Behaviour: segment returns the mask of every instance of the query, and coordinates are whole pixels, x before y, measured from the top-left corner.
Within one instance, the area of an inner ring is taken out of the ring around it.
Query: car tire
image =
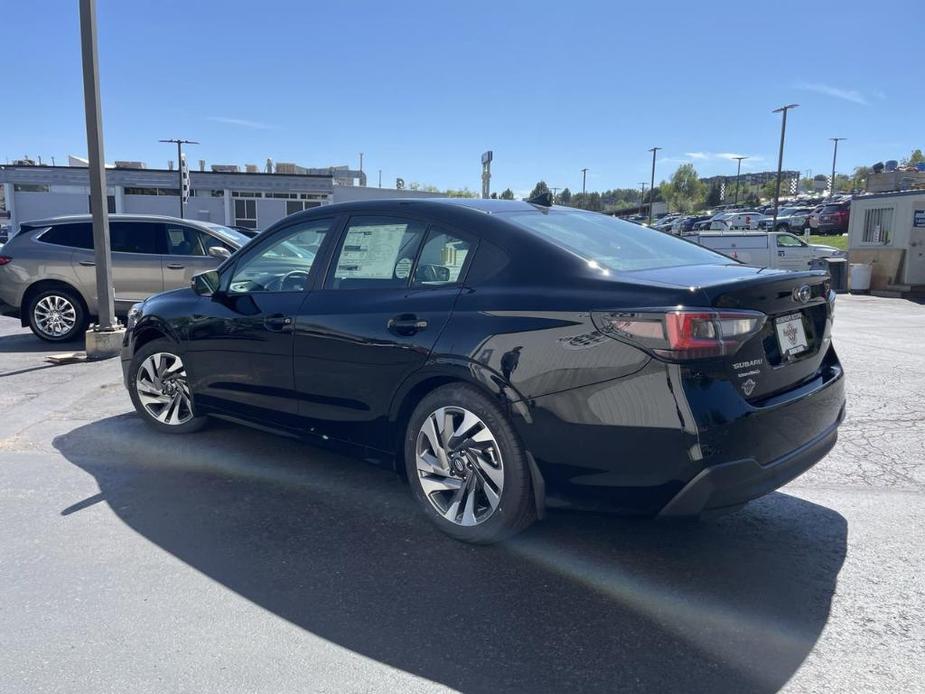
[[[82,299],[76,291],[66,287],[42,290],[30,298],[27,309],[29,327],[36,336],[45,341],[55,343],[71,341],[83,336],[87,328],[88,318]]]
[[[474,387],[466,384],[450,384],[435,389],[421,400],[409,419],[404,442],[405,466],[412,493],[428,517],[444,532],[457,540],[479,544],[490,544],[512,536],[529,526],[537,517],[527,455],[510,421],[498,405]],[[445,431],[452,431],[452,435],[443,436]]]
[[[131,399],[136,411],[147,424],[159,432],[173,434],[186,434],[201,430],[208,422],[208,417],[195,415],[186,369],[175,343],[166,339],[158,339],[145,344],[135,353],[128,370],[127,384]]]

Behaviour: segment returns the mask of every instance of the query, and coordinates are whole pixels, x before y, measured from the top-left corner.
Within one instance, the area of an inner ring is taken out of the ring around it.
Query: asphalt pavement
[[[220,422],[185,438],[154,434],[133,414],[117,360],[54,366],[44,361],[53,350],[9,319],[0,319],[0,691],[5,692],[620,692],[925,692],[925,306],[904,300],[843,295],[837,301],[835,341],[848,375],[849,411],[835,450],[805,476],[737,513],[695,523],[669,523],[557,511],[514,540],[490,548],[472,547],[450,540],[426,523],[402,482],[388,471],[300,442]]]

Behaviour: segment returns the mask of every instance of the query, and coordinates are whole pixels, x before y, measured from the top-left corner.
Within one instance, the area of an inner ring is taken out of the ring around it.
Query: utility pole
[[[651,226],[653,219],[653,209],[654,187],[654,182],[656,159],[656,152],[663,148],[659,147],[654,147],[647,151],[652,152],[652,160],[650,184],[649,197],[649,223]]]
[[[179,215],[181,219],[184,218],[183,182],[182,144],[199,144],[199,142],[182,139],[174,138],[172,139],[162,139],[158,142],[165,143],[175,143],[177,146],[177,159],[178,181],[179,209]]]
[[[641,187],[641,192],[639,209],[639,213],[641,216],[645,201],[645,190],[647,185],[646,182],[640,182],[639,184]]]
[[[586,177],[587,171],[590,169],[586,168],[582,168],[584,169],[581,169],[582,175],[582,194],[585,195],[586,193]]]
[[[782,171],[782,165],[786,128],[787,116],[788,110],[798,107],[798,104],[789,104],[773,110],[772,113],[782,113],[782,121],[776,184],[773,219],[771,229],[776,229],[779,209],[779,202]]]
[[[363,160],[364,154],[363,152],[359,152],[359,170],[362,175],[363,169]]]
[[[737,166],[736,183],[734,203],[736,205],[738,204],[740,179],[741,165],[742,160],[746,159],[749,157],[742,156],[732,157],[737,160],[738,164]]]
[[[95,260],[98,315],[97,332],[113,332],[118,326],[114,312],[114,304],[107,201],[99,83],[96,13],[96,0],[80,0],[79,6],[83,78],[88,154],[88,166]],[[88,336],[88,356],[92,349]],[[111,356],[106,353],[94,356]]]
[[[847,139],[843,137],[831,137],[830,140],[834,142],[834,146],[832,166],[832,174],[830,190],[830,197],[834,197],[836,181],[836,162],[838,146],[838,142]]]
[[[381,190],[382,186],[382,171],[380,168],[378,171],[378,186]]]

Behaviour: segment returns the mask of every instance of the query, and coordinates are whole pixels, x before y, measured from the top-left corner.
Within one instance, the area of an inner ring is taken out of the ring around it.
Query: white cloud
[[[756,163],[764,161],[764,157],[756,155],[748,155],[732,152],[707,152],[700,151],[696,152],[685,152],[686,156],[692,159],[701,161],[716,160],[721,160],[732,161],[740,157],[744,157],[749,161]]]
[[[808,83],[802,82],[794,85],[796,89],[813,92],[858,104],[865,105],[868,103],[867,99],[860,91],[853,89],[847,89],[821,83]]]
[[[218,116],[208,116],[207,120],[225,124],[232,125],[254,129],[272,129],[274,126],[265,123],[230,117]]]

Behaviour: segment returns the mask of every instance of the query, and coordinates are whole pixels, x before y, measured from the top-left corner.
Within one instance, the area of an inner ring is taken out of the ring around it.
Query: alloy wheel
[[[441,516],[452,523],[463,526],[475,526],[487,520],[498,507],[503,487],[504,475],[500,447],[487,425],[475,414],[464,408],[453,406],[438,408],[426,418],[417,436],[415,452],[415,462],[420,484],[427,499]]]
[[[64,336],[73,330],[77,323],[77,311],[74,305],[66,296],[51,294],[40,299],[36,304],[33,311],[36,326],[44,334],[50,337],[56,338]]]
[[[159,352],[149,356],[143,361],[138,370],[135,384],[139,401],[150,416],[163,424],[172,425],[181,425],[193,419],[190,392],[185,368],[179,356],[165,352]]]

